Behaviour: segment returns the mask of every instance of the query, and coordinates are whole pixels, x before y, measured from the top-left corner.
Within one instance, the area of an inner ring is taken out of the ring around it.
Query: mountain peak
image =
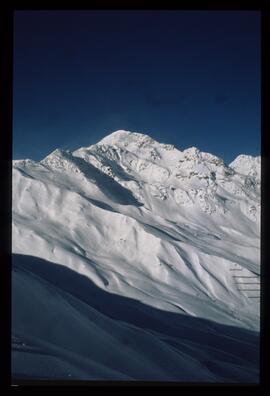
[[[118,130],[106,136],[97,143],[97,144],[101,145],[115,145],[122,146],[122,145],[126,146],[132,143],[136,143],[139,144],[145,142],[150,142],[154,143],[156,141],[146,134],[141,133],[137,132],[133,132],[125,130]]]
[[[246,175],[258,176],[260,175],[261,161],[261,157],[259,156],[255,156],[240,154],[242,155],[238,155],[230,165],[231,169],[232,168],[239,173]]]

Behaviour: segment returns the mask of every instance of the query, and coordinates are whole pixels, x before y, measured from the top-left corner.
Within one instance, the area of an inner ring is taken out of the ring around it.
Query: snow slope
[[[77,276],[82,276],[113,299],[119,296],[127,301],[131,299],[162,316],[172,315],[184,321],[193,318],[192,327],[204,320],[208,321],[208,329],[219,326],[221,335],[226,328],[253,334],[259,331],[260,261],[260,157],[239,156],[228,166],[220,158],[193,148],[181,151],[171,145],[162,144],[143,134],[117,130],[94,145],[73,151],[56,150],[41,161],[21,160],[13,161],[13,254],[37,257],[48,261],[54,269],[59,265]],[[235,366],[226,376],[214,365],[210,371],[204,364],[201,370],[192,365],[180,374],[187,356],[182,362],[178,353],[184,353],[184,347],[178,347],[177,356],[172,357],[167,344],[137,350],[147,328],[137,324],[134,337],[139,360],[146,359],[150,372],[144,378],[135,363],[129,362],[133,369],[124,373],[129,378],[167,379],[220,381],[246,378],[247,366],[241,362],[238,376]],[[61,298],[48,298],[48,294],[55,296],[54,285],[44,283],[44,274],[37,279],[20,267],[14,274],[17,280],[13,287],[14,293],[18,293],[18,306],[23,305],[23,312],[27,311],[28,300],[22,291],[27,290],[37,296],[33,309],[38,311],[43,300],[50,301],[51,308],[46,307],[46,322],[54,312],[62,312],[67,296],[62,296],[61,279],[59,283]],[[93,310],[93,303],[81,306],[81,301],[73,304],[73,312],[66,310],[67,327],[73,321],[84,324],[88,330],[95,327],[100,313],[98,308],[89,319],[79,319],[81,310]],[[88,357],[98,377],[122,379],[121,364],[108,365],[116,352],[112,352],[112,357],[103,356],[102,365],[97,367],[96,356]],[[39,326],[36,334],[32,334],[31,326],[26,325],[27,320],[15,317],[14,333],[48,341]],[[163,350],[169,360],[175,358],[176,374],[168,375],[168,366],[155,366],[156,359],[149,358],[155,348]],[[118,319],[106,312],[103,330],[109,334]],[[102,341],[98,336],[101,332],[92,330],[91,337],[99,345],[104,344],[107,334]],[[196,345],[193,356],[189,348],[187,353],[189,357],[206,353]],[[81,327],[77,336],[88,337]],[[216,356],[222,359],[221,342]],[[87,375],[84,370],[78,372],[75,363],[78,377]],[[50,345],[59,345],[57,338],[50,341]],[[197,343],[203,335],[199,333],[195,337]],[[181,343],[181,337],[176,337],[176,343]],[[255,349],[255,335],[251,343]],[[152,334],[151,342],[157,342]],[[118,358],[126,362],[126,357]]]
[[[87,278],[63,266],[56,265],[42,259],[24,255],[13,255],[13,319],[12,360],[13,376],[18,377],[52,379],[131,380],[210,382],[258,382],[258,338],[256,333],[243,329],[222,325],[187,315],[171,313],[152,308],[135,300],[109,293],[99,288]]]

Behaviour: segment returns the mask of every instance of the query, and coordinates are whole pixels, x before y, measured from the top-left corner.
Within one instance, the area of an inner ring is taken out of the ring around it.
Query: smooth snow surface
[[[130,379],[226,382],[227,381],[258,381],[258,345],[260,290],[260,157],[238,156],[229,166],[216,156],[202,152],[194,147],[181,151],[171,145],[158,143],[147,135],[118,130],[94,145],[73,151],[56,150],[41,161],[21,160],[13,161],[13,248],[14,257],[13,304],[13,331],[14,335],[13,362],[14,375],[43,378]]]

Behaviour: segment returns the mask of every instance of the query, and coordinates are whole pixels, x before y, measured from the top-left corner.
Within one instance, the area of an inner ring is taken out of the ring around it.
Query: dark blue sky
[[[229,163],[240,153],[260,155],[260,13],[252,11],[16,11],[14,22],[14,81],[13,152],[14,159],[23,158],[41,159],[57,147],[72,149],[93,144],[112,131],[122,129],[146,133],[161,142],[174,144],[182,149],[192,146],[217,155]]]

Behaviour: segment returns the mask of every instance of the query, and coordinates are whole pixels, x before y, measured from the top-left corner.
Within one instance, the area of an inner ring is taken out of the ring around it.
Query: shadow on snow
[[[216,367],[216,362],[221,355],[223,363],[236,365],[244,369],[251,370],[254,374],[250,381],[258,381],[259,355],[259,334],[249,330],[221,324],[208,320],[160,310],[146,305],[133,299],[110,293],[101,289],[86,277],[64,266],[53,263],[40,258],[25,255],[13,254],[12,259],[12,265],[13,271],[29,272],[45,280],[55,287],[70,294],[85,303],[92,308],[112,319],[143,329],[153,333],[177,350],[188,354],[192,357],[199,360],[210,370],[214,369],[217,373],[224,370],[220,367]],[[32,325],[34,326],[39,319],[35,317]],[[12,329],[15,333],[17,329]]]

